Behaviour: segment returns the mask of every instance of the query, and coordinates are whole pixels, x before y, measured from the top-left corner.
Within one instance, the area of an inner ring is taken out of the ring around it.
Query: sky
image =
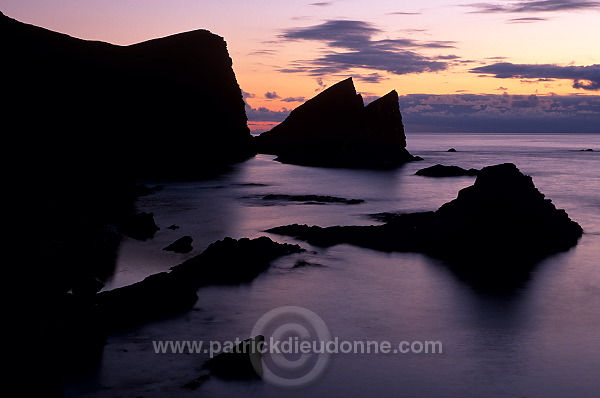
[[[226,39],[237,79],[244,94],[250,129],[257,134],[282,121],[290,111],[326,88],[351,75],[366,104],[394,89],[400,94],[400,107],[407,132],[600,132],[600,0],[491,0],[485,3],[474,0],[435,0],[418,2],[402,0],[334,0],[330,1],[236,0],[0,0],[0,10],[10,18],[81,38],[125,45],[196,29],[206,29]]]

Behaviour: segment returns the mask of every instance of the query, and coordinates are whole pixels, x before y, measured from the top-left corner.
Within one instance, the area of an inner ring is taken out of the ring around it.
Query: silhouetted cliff
[[[83,40],[22,23],[0,15],[0,51],[2,55],[3,95],[9,106],[5,109],[3,125],[15,124],[5,132],[18,144],[28,162],[47,160],[53,165],[60,163],[69,168],[81,166],[103,169],[110,166],[133,171],[134,175],[170,177],[193,176],[215,166],[242,160],[253,154],[243,100],[223,38],[204,30],[192,31],[128,46],[118,46],[100,42]]]
[[[281,162],[307,165],[341,167],[392,167],[416,159],[406,151],[406,141],[398,101],[398,94],[394,90],[365,107],[361,96],[356,91],[351,77],[332,86],[293,110],[282,123],[256,137],[258,151],[262,153],[276,154]]]
[[[223,38],[204,30],[192,31],[128,46],[121,46],[79,39],[20,22],[0,14],[0,44],[3,104],[1,112],[4,151],[6,228],[10,236],[8,246],[20,258],[9,267],[11,284],[16,287],[9,324],[19,326],[18,335],[32,343],[22,358],[45,370],[40,386],[51,389],[57,381],[55,361],[46,333],[58,324],[80,321],[69,318],[65,298],[92,295],[114,268],[120,237],[115,226],[133,214],[136,195],[135,180],[155,178],[166,179],[194,178],[217,171],[233,162],[244,160],[254,154],[242,97]]]

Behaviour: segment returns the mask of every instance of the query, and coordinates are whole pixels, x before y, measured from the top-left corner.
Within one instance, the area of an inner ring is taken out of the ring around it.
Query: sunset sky
[[[353,76],[357,89],[367,102],[394,89],[401,95],[400,107],[408,131],[600,132],[600,1],[580,0],[501,0],[488,3],[465,0],[435,0],[424,2],[383,0],[375,1],[355,0],[309,1],[257,0],[251,1],[229,0],[211,1],[189,0],[0,0],[0,10],[9,17],[76,37],[125,45],[195,29],[206,29],[226,39],[238,81],[245,94],[250,128],[258,132],[280,122],[288,112],[323,89],[349,76]]]

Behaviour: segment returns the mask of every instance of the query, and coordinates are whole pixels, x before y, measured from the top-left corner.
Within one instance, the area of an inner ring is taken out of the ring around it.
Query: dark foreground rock
[[[47,391],[60,384],[62,365],[69,363],[80,369],[85,367],[84,361],[70,357],[66,345],[59,344],[58,335],[84,336],[88,327],[79,305],[70,305],[67,292],[87,291],[92,279],[106,280],[114,270],[121,236],[114,228],[134,212],[135,195],[147,194],[134,185],[136,181],[193,178],[218,172],[232,163],[246,159],[255,153],[247,125],[245,106],[224,39],[205,30],[196,30],[126,46],[79,39],[14,20],[0,13],[0,57],[2,61],[2,130],[4,148],[11,148],[4,183],[13,193],[7,197],[11,235],[21,241],[6,245],[17,253],[26,253],[11,267],[17,275],[6,276],[18,290],[15,314],[6,324],[18,325],[20,338],[29,343],[20,348],[20,357],[27,361],[24,384],[32,396],[50,396]],[[31,383],[31,362],[42,372],[36,372],[36,383]],[[36,386],[46,391],[33,391]]]
[[[349,204],[358,204],[366,202],[361,199],[348,199],[339,197],[320,195],[292,195],[274,194],[270,194],[263,197],[262,200],[274,201],[276,200],[287,201],[304,202],[304,204],[326,204],[330,203]]]
[[[97,294],[95,299],[96,307],[100,317],[108,329],[119,329],[177,314],[190,309],[197,300],[196,290],[202,286],[213,284],[238,284],[250,282],[269,267],[271,261],[282,256],[303,251],[299,246],[295,245],[277,243],[266,237],[260,237],[252,240],[246,238],[238,239],[226,238],[212,244],[202,253],[178,265],[171,268],[169,272],[154,274],[135,284]]]
[[[441,206],[437,211],[389,216],[387,224],[376,226],[337,226],[324,228],[297,224],[273,228],[267,232],[293,236],[317,246],[326,247],[342,243],[348,243],[377,250],[425,253],[437,258],[443,259],[462,275],[467,275],[472,281],[497,285],[524,278],[537,261],[549,255],[567,250],[576,245],[583,232],[580,226],[569,218],[566,212],[558,209],[536,189],[531,178],[521,173],[513,163],[482,168],[474,184],[460,191],[457,198]]]
[[[174,242],[162,249],[168,251],[179,253],[188,253],[193,250],[192,241],[193,243],[193,238],[190,236],[185,236],[178,239]]]
[[[156,232],[160,229],[155,222],[153,213],[141,212],[124,218],[120,223],[118,227],[118,231],[132,238],[139,240],[145,240],[153,238]]]
[[[394,167],[416,159],[406,149],[406,140],[396,90],[391,92],[371,103],[365,107],[361,96],[356,91],[351,77],[328,88],[292,111],[288,117],[279,125],[255,138],[258,152],[278,155],[276,160],[286,163],[315,166],[338,167],[366,167],[383,168]]]
[[[261,350],[264,343],[264,336],[259,335],[242,341],[230,350],[219,354],[211,358],[203,365],[203,369],[209,370],[211,374],[219,378],[228,380],[235,379],[258,379],[263,375],[262,366]]]
[[[458,166],[453,165],[449,166],[438,164],[436,165],[421,169],[416,172],[415,175],[425,176],[432,177],[443,177],[466,176],[476,176],[479,170],[473,168],[469,169],[465,169]]]

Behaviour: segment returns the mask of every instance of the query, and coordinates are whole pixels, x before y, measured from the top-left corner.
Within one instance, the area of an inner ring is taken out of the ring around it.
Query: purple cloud
[[[503,62],[474,68],[469,71],[472,73],[485,74],[482,76],[492,75],[496,78],[543,79],[568,79],[573,81],[573,87],[578,89],[591,90],[600,90],[600,64],[585,66],[563,66],[552,64],[516,64]]]
[[[477,9],[472,13],[519,13],[542,12],[565,11],[583,11],[581,10],[591,11],[600,9],[600,2],[591,0],[536,0],[532,1],[528,0],[506,3],[475,3],[467,4],[463,5]]]
[[[330,20],[321,24],[307,27],[288,29],[280,37],[285,40],[308,40],[324,42],[331,50],[313,60],[303,61],[298,61],[289,68],[282,68],[280,72],[291,73],[301,72],[316,76],[324,74],[342,73],[354,68],[360,68],[399,74],[430,72],[445,70],[449,67],[448,63],[442,61],[437,57],[431,57],[420,54],[415,50],[426,48],[454,48],[456,43],[452,41],[418,41],[410,39],[393,39],[373,40],[374,36],[383,32],[379,29],[366,21],[340,20]]]
[[[277,99],[281,97],[275,92],[266,92],[264,96],[265,98],[270,99]]]

